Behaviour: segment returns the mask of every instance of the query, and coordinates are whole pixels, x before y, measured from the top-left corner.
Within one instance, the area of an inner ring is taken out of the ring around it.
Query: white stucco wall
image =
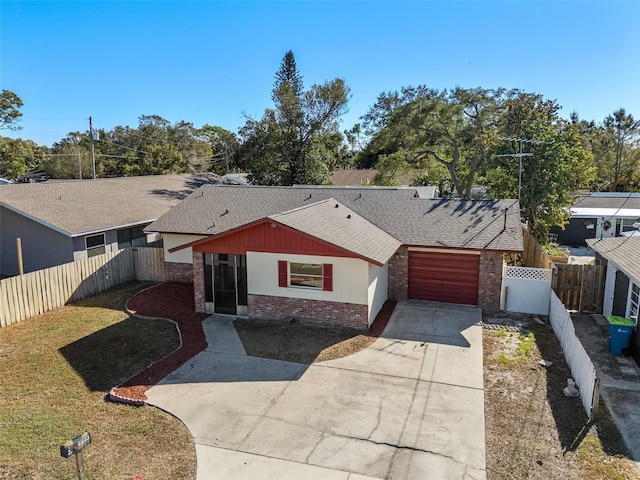
[[[616,275],[618,268],[616,264],[612,261],[608,261],[606,274],[604,294],[603,305],[603,314],[606,318],[612,314],[613,304],[615,289],[615,285]]]
[[[252,294],[317,300],[368,305],[369,299],[368,287],[369,283],[369,263],[359,259],[319,256],[292,255],[251,252],[247,252],[247,263],[248,293]],[[329,263],[333,265],[333,291],[326,291],[296,287],[278,287],[278,261],[289,261],[287,262],[320,264]]]
[[[388,297],[388,263],[381,267],[371,264],[368,265],[369,273],[368,299],[369,311],[369,317],[368,324],[370,327],[381,308]]]
[[[169,249],[179,246],[204,238],[206,236],[195,235],[173,234],[163,234],[164,254],[165,262],[182,263],[186,263],[190,264],[193,263],[192,252],[192,248],[186,248],[173,253],[169,253]]]

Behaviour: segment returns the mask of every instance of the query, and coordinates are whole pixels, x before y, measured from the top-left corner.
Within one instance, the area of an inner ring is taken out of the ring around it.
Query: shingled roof
[[[206,183],[220,183],[220,177],[212,174],[184,174],[111,178],[91,180],[48,181],[41,183],[13,184],[3,186],[0,190],[0,205],[68,236],[76,236],[97,231],[102,231],[121,226],[152,222],[195,190]]]
[[[638,281],[640,281],[640,237],[632,236],[617,237],[602,239],[587,239],[587,244],[595,251],[607,259],[615,263],[628,275]]]
[[[214,235],[275,215],[325,200],[334,199],[405,245],[522,252],[523,247],[519,208],[516,200],[481,200],[425,199],[415,198],[415,192],[410,189],[351,187],[346,188],[292,187],[267,187],[211,186],[205,185],[145,229],[153,232]]]
[[[640,193],[603,192],[595,192],[587,195],[582,198],[575,203],[572,208],[598,208],[629,209],[640,209]]]
[[[400,245],[399,241],[361,216],[334,199],[330,198],[310,205],[301,207],[285,212],[269,216],[270,219],[311,236],[337,246],[375,263],[382,265],[396,252]]]

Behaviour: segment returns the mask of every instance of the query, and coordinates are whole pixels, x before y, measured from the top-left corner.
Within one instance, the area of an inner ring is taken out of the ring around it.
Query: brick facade
[[[192,283],[193,281],[193,266],[190,264],[170,262],[165,262],[165,276],[167,282]]]
[[[478,300],[478,305],[484,310],[488,312],[494,312],[500,309],[503,264],[503,255],[501,252],[489,251],[483,251],[480,256]],[[408,299],[408,274],[409,252],[407,246],[402,246],[389,261],[388,279],[389,287],[389,299],[400,301]]]
[[[194,294],[195,310],[200,313],[205,313],[205,296],[204,273],[204,257],[203,253],[193,252],[193,274]]]
[[[489,251],[482,251],[480,259],[479,286],[478,297],[478,305],[486,312],[496,312],[500,310],[503,264],[503,255],[501,252]]]
[[[402,301],[408,299],[408,272],[409,254],[407,246],[401,246],[395,254],[388,260],[388,298],[391,300]]]
[[[368,328],[368,305],[324,301],[250,294],[248,298],[248,311],[251,318],[259,319],[282,320],[288,317],[292,317],[304,323],[308,323],[349,327],[363,330]]]

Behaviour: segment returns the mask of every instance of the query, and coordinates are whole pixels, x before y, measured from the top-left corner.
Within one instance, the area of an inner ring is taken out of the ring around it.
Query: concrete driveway
[[[197,480],[282,479],[326,479],[331,480],[485,478],[485,445],[481,313],[479,308],[426,302],[399,302],[383,335],[370,347],[349,357],[311,365],[283,362],[247,356],[232,326],[232,319],[213,316],[204,322],[209,347],[147,392],[148,402],[173,414],[184,422],[194,437],[198,461]]]

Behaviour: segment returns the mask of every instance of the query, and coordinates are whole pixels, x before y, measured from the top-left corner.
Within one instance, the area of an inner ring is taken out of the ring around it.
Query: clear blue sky
[[[422,83],[437,89],[456,87],[521,88],[558,101],[567,117],[574,109],[583,118],[599,121],[620,107],[640,118],[640,2],[417,2],[327,2],[109,1],[42,2],[1,0],[0,5],[0,88],[14,91],[24,100],[22,130],[13,134],[48,146],[72,131],[86,131],[90,114],[96,127],[110,129],[117,125],[137,126],[139,115],[158,114],[173,123],[184,119],[199,127],[208,122],[235,131],[244,123],[243,114],[258,116],[271,105],[270,94],[274,75],[285,52],[292,49],[306,86],[341,76],[352,89],[348,114],[343,117],[343,128],[350,128],[382,92]]]

